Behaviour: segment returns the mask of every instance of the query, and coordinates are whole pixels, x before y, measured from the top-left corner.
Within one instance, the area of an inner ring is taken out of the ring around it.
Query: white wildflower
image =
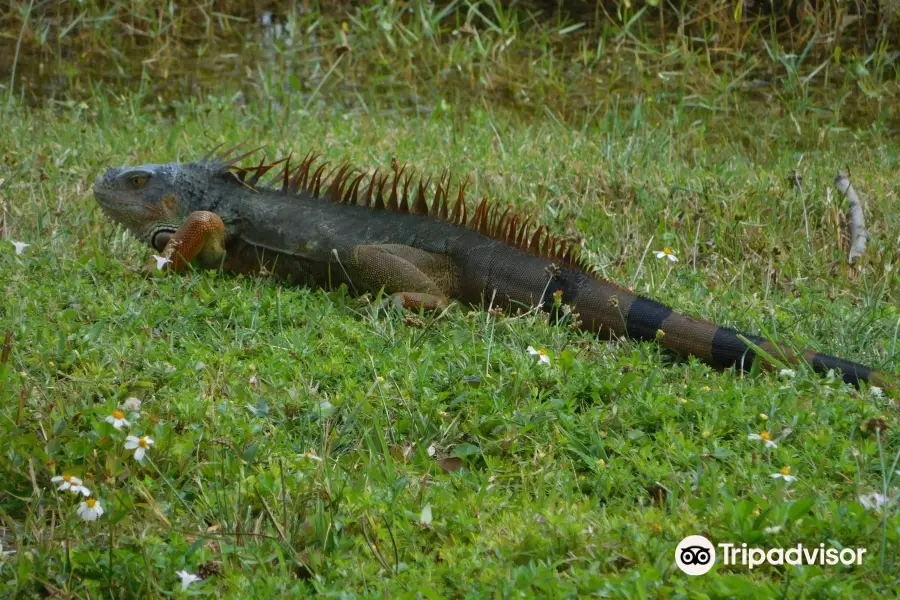
[[[130,426],[129,421],[125,419],[125,413],[117,409],[112,411],[112,414],[106,417],[105,420],[108,423],[112,424],[115,429],[120,429],[124,426]]]
[[[142,403],[138,398],[134,397],[130,397],[124,401],[121,408],[125,411],[132,413],[139,413],[142,405]]]
[[[125,448],[129,450],[135,450],[134,457],[138,462],[142,462],[145,455],[150,446],[156,442],[147,436],[138,437],[131,435],[126,437]]]
[[[539,357],[538,364],[552,364],[547,350],[543,348],[537,349],[529,345],[526,350],[529,355]]]
[[[194,574],[190,573],[185,570],[177,571],[176,575],[181,579],[181,590],[186,591],[189,586],[194,582],[202,580],[202,578]]]
[[[81,502],[77,511],[78,515],[85,521],[96,521],[104,512],[104,510],[96,498],[87,498],[85,501]]]
[[[679,260],[672,249],[667,247],[660,251],[654,251],[654,255],[659,259],[667,258],[671,262],[677,262]]]
[[[779,479],[779,478],[784,480],[787,485],[797,480],[796,476],[791,475],[791,467],[786,465],[781,468],[778,473],[771,474],[770,476],[773,478]]]
[[[880,493],[875,492],[873,493],[859,496],[859,503],[865,508],[880,513],[882,508],[890,504],[892,499]]]
[[[76,477],[64,474],[61,476],[55,476],[50,479],[54,483],[61,483],[57,489],[60,491],[71,491],[74,493],[81,493],[85,498],[91,495],[90,490],[83,486],[82,480]]]
[[[748,434],[748,440],[753,441],[764,441],[766,448],[777,448],[777,444],[773,441],[770,434],[766,431],[763,431],[758,434]]]
[[[430,526],[432,519],[432,508],[430,504],[426,504],[422,511],[420,516],[419,523],[424,526]]]
[[[156,262],[156,266],[157,270],[161,270],[168,264],[173,262],[168,258],[161,256],[154,255],[153,257]]]
[[[30,244],[22,242],[10,240],[10,242],[14,245],[17,256],[23,254],[26,248],[30,247]]]

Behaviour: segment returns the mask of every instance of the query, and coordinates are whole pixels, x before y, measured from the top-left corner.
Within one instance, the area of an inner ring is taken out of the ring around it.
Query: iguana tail
[[[715,367],[725,369],[735,366],[748,371],[758,357],[765,368],[777,368],[778,362],[790,365],[806,362],[818,373],[826,373],[832,369],[841,373],[844,381],[858,387],[861,381],[897,393],[898,387],[887,375],[864,365],[810,350],[804,350],[799,355],[783,344],[774,343],[762,337],[742,332],[684,315],[659,302],[640,296],[615,284],[592,277],[581,283],[574,303],[585,328],[608,337],[625,337],[638,340],[657,340],[665,347],[684,355],[694,355]]]

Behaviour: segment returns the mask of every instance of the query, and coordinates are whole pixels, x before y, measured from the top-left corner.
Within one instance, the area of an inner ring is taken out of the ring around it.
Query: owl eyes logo
[[[709,571],[715,563],[716,552],[713,544],[706,537],[695,535],[684,538],[678,545],[675,552],[675,561],[678,567],[685,573],[692,576],[701,575]]]
[[[709,561],[711,557],[710,553],[710,549],[702,546],[689,546],[681,550],[681,562],[687,565],[706,565]]]

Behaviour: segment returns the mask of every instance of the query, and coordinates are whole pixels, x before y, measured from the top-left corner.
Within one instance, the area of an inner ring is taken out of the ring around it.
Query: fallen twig
[[[2,351],[0,351],[0,365],[8,363],[10,353],[12,348],[12,344],[13,334],[12,330],[8,330],[5,332],[4,341],[2,347]]]
[[[848,177],[839,172],[835,176],[834,183],[837,188],[848,200],[850,204],[848,215],[849,229],[851,241],[851,246],[849,256],[849,263],[853,264],[856,258],[860,257],[865,252],[867,237],[864,215],[862,204],[857,194],[852,186]]]

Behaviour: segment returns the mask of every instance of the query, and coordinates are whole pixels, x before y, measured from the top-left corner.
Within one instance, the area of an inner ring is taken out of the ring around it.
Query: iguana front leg
[[[161,253],[164,258],[169,259],[168,268],[178,272],[183,271],[187,265],[196,259],[205,267],[214,267],[220,265],[225,254],[225,225],[219,216],[212,212],[206,211],[196,211],[189,214],[185,221],[172,236]]]
[[[431,310],[448,307],[452,281],[456,278],[452,261],[449,257],[398,244],[384,244],[382,245],[362,245],[354,248],[351,255],[351,267],[353,272],[364,287],[371,290],[384,289],[385,293],[390,294],[395,305],[408,309],[422,308]]]

